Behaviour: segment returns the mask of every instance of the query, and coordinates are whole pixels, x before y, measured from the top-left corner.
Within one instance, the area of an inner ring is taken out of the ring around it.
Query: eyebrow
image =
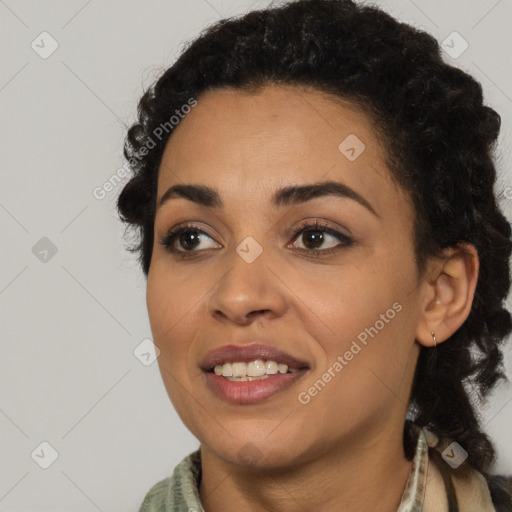
[[[276,191],[271,198],[271,205],[274,207],[281,207],[303,203],[319,197],[329,196],[333,196],[352,199],[362,205],[373,214],[378,217],[379,216],[369,202],[363,197],[348,186],[338,182],[332,181],[327,181],[318,183],[305,185],[287,186]],[[217,190],[205,185],[183,184],[179,184],[170,187],[163,195],[158,204],[158,208],[162,207],[165,203],[174,198],[183,198],[209,208],[222,209],[224,205]]]

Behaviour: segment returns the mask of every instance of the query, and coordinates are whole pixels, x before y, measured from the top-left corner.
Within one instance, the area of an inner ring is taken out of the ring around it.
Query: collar
[[[396,512],[421,512],[423,508],[423,504],[426,486],[428,465],[428,446],[424,430],[414,425],[412,426],[417,436],[417,441],[415,453],[413,461],[413,467],[410,474],[403,493],[401,502]]]
[[[139,512],[204,512],[199,495],[199,484],[201,480],[201,466],[200,449],[185,457],[176,467],[172,475],[154,486],[146,496]],[[446,503],[436,503],[440,499],[446,501],[443,484],[432,463],[429,468],[428,446],[426,432],[414,425],[417,435],[416,446],[412,469],[405,487],[400,504],[396,512],[440,512],[448,509]],[[462,496],[475,487],[479,490],[478,495],[470,492],[473,496],[467,500],[463,499],[468,508],[462,507],[461,510],[475,510],[470,504],[480,503],[484,506],[478,511],[494,511],[487,486],[477,480],[478,474],[466,485],[459,485],[456,478],[455,482],[458,497],[461,490]],[[427,480],[429,484],[427,489]]]

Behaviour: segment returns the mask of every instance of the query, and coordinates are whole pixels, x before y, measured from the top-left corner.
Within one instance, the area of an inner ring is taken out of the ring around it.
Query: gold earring
[[[435,334],[435,333],[433,330],[431,333],[433,340],[435,344],[434,346],[437,347],[437,340]]]

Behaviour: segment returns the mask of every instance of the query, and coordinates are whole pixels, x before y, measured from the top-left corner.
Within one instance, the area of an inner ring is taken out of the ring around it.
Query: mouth
[[[210,389],[219,397],[230,402],[240,404],[250,404],[265,400],[291,386],[296,380],[304,375],[310,368],[308,364],[286,353],[269,346],[260,344],[243,345],[227,345],[208,353],[200,365],[206,376]]]

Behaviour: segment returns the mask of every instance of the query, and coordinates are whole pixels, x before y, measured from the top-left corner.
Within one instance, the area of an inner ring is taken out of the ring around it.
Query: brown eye
[[[197,250],[197,249],[205,239],[209,239],[213,241],[213,239],[203,231],[193,225],[184,225],[171,230],[167,234],[160,242],[170,253],[180,253],[184,256],[189,256],[185,253],[191,253],[191,255],[195,253],[202,252],[202,250],[211,248],[212,246]],[[217,248],[220,247],[218,243],[214,243],[212,247]]]
[[[200,242],[200,236],[198,231],[192,231],[188,230],[190,231],[185,231],[181,232],[177,238],[180,245],[187,250],[195,248]]]
[[[325,240],[325,236],[323,232],[316,230],[304,230],[301,238],[307,249],[313,249],[320,248]]]
[[[319,256],[323,254],[331,254],[345,247],[351,246],[354,242],[351,238],[317,221],[315,222],[298,227],[294,231],[296,235],[293,240],[301,241],[305,248],[296,247],[312,255]],[[327,242],[330,246],[323,247]]]

